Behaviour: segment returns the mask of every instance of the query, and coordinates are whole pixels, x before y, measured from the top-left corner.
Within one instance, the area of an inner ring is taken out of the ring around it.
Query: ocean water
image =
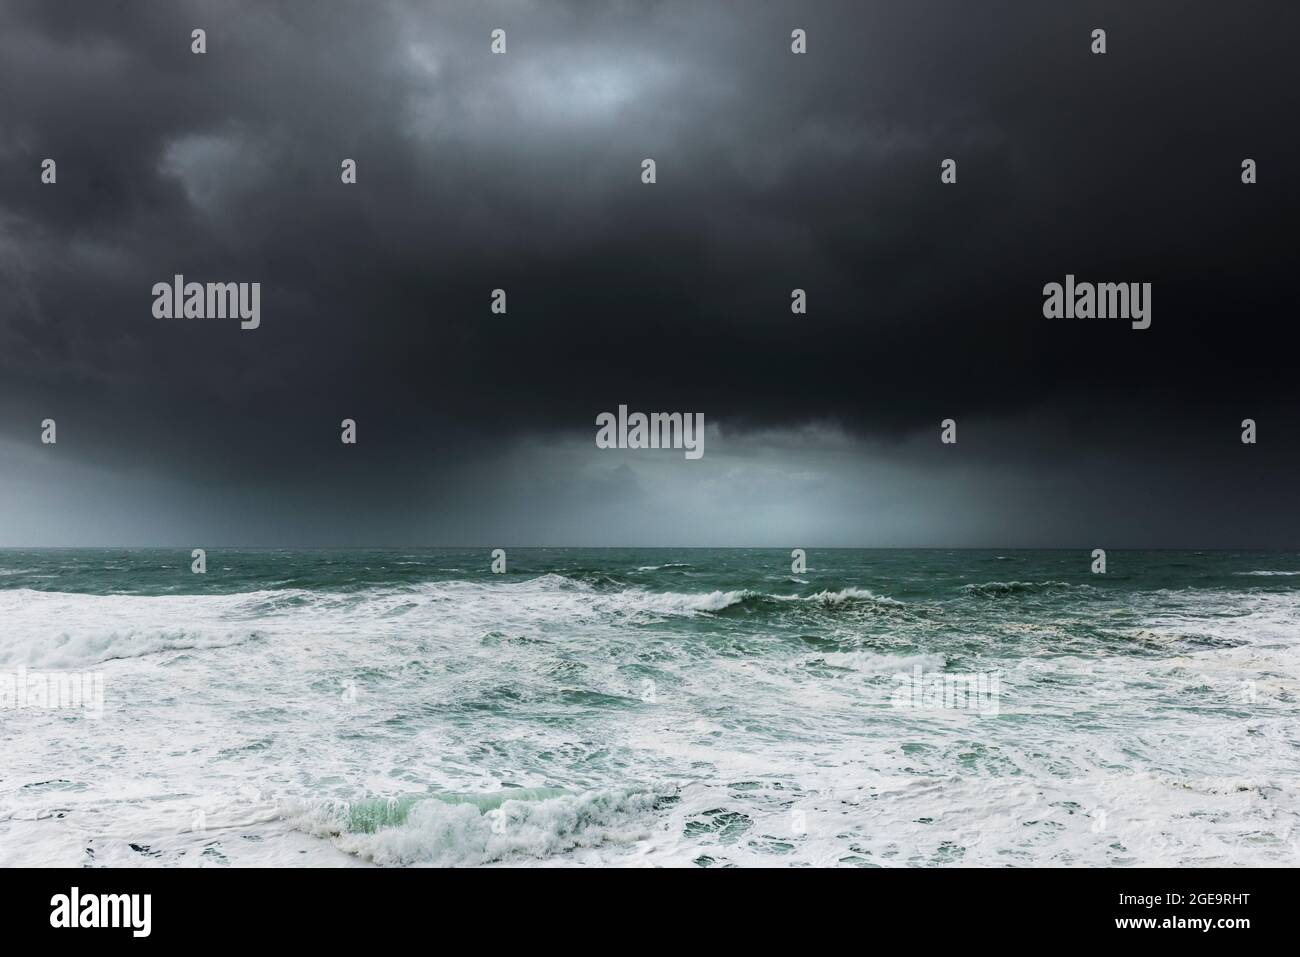
[[[509,549],[507,574],[491,574],[489,549],[299,551],[209,550],[206,575],[191,574],[189,550],[0,550],[0,677],[11,675],[9,706],[0,711],[0,865],[651,866],[1288,865],[1300,862],[1300,553],[1110,551],[1104,576],[1084,551],[814,550],[796,575],[787,550]],[[102,683],[102,708],[17,699],[19,677],[87,675]]]

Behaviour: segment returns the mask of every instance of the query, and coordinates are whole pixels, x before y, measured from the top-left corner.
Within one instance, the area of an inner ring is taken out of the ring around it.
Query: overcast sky
[[[413,544],[1258,546],[1300,547],[1300,408],[1295,346],[1300,7],[1280,3],[794,2],[433,2],[3,2],[0,19],[0,545]],[[597,449],[595,417],[623,402],[634,410],[705,413],[705,455]],[[1082,280],[1152,283],[1152,324],[1043,318],[1043,286],[1070,273]],[[261,282],[261,322],[154,319],[151,287],[179,273],[193,281]],[[340,443],[340,420],[358,421],[358,445]],[[790,314],[793,288],[807,289],[808,315]],[[940,445],[943,418],[957,420],[958,444]],[[1258,445],[1240,443],[1244,417],[1258,421]],[[492,289],[507,290],[507,315],[489,312]],[[790,53],[791,29],[807,30],[807,54]],[[940,183],[941,160],[957,159],[957,184]],[[57,420],[57,445],[40,443],[42,419]],[[1241,184],[1241,161],[1258,161],[1258,184]],[[489,32],[506,29],[507,54],[491,54]],[[342,159],[357,160],[357,184],[340,183]],[[190,53],[193,28],[207,30],[207,54]],[[1107,54],[1089,52],[1096,27],[1107,29]],[[40,182],[45,157],[57,160],[57,184]],[[657,183],[640,182],[645,157],[657,161]]]

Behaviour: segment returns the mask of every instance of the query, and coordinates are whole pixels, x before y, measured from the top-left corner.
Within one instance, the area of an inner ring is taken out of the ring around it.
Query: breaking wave
[[[225,648],[263,637],[331,632],[354,635],[390,633],[401,619],[413,626],[460,623],[472,628],[513,620],[537,624],[600,621],[612,623],[680,617],[753,614],[802,607],[832,614],[851,608],[885,612],[904,607],[902,603],[861,588],[820,591],[810,595],[776,594],[747,589],[692,592],[654,591],[630,586],[608,591],[580,579],[548,573],[533,579],[495,583],[456,581],[333,593],[292,588],[216,595],[91,595],[18,589],[0,592],[0,666],[77,667],[168,652]]]
[[[540,788],[507,790],[479,795],[444,794],[385,799],[289,805],[285,817],[292,826],[314,836],[330,840],[338,849],[381,866],[472,866],[519,859],[540,860],[580,848],[614,844],[627,845],[646,838],[657,798],[651,791],[611,790],[569,793],[559,789]]]
[[[238,595],[182,596],[86,595],[17,589],[0,593],[0,665],[68,668],[98,664],[117,659],[135,658],[160,652],[217,648],[240,644],[259,637],[256,604],[274,591]]]
[[[1049,580],[1040,582],[1023,582],[1019,581],[974,583],[961,586],[960,591],[965,594],[992,597],[1007,595],[1034,594],[1055,590],[1086,589],[1091,586],[1077,585],[1066,582]]]

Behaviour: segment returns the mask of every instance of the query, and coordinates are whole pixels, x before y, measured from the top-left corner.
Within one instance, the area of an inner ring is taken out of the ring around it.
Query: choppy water
[[[807,572],[793,575],[786,550],[510,549],[507,575],[491,575],[488,549],[465,551],[209,551],[207,575],[192,575],[187,550],[0,551],[0,675],[92,672],[103,677],[103,713],[30,706],[0,710],[0,865],[259,864],[976,865],[1293,864],[1300,861],[1300,553],[1110,552],[1108,574],[1092,575],[1087,551],[809,551]],[[996,695],[962,701],[907,694],[900,675],[996,677]]]

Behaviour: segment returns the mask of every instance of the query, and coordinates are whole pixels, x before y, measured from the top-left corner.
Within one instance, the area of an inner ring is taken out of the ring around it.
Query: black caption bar
[[[84,870],[0,870],[0,914],[7,942],[56,942],[75,933],[79,943],[114,941],[116,945],[277,943],[338,945],[373,943],[377,934],[416,933],[430,926],[489,929],[495,943],[515,933],[522,939],[628,939],[688,925],[734,942],[737,935],[766,934],[777,926],[813,936],[853,924],[860,933],[919,933],[937,942],[950,934],[969,943],[1040,931],[1071,942],[1130,938],[1137,943],[1182,945],[1194,939],[1219,944],[1281,942],[1294,928],[1294,916],[1286,912],[1291,871],[1206,869],[1056,870],[683,871],[641,869],[598,873],[568,869],[541,876],[527,869],[447,870],[358,868],[334,870],[189,869],[160,871]]]

